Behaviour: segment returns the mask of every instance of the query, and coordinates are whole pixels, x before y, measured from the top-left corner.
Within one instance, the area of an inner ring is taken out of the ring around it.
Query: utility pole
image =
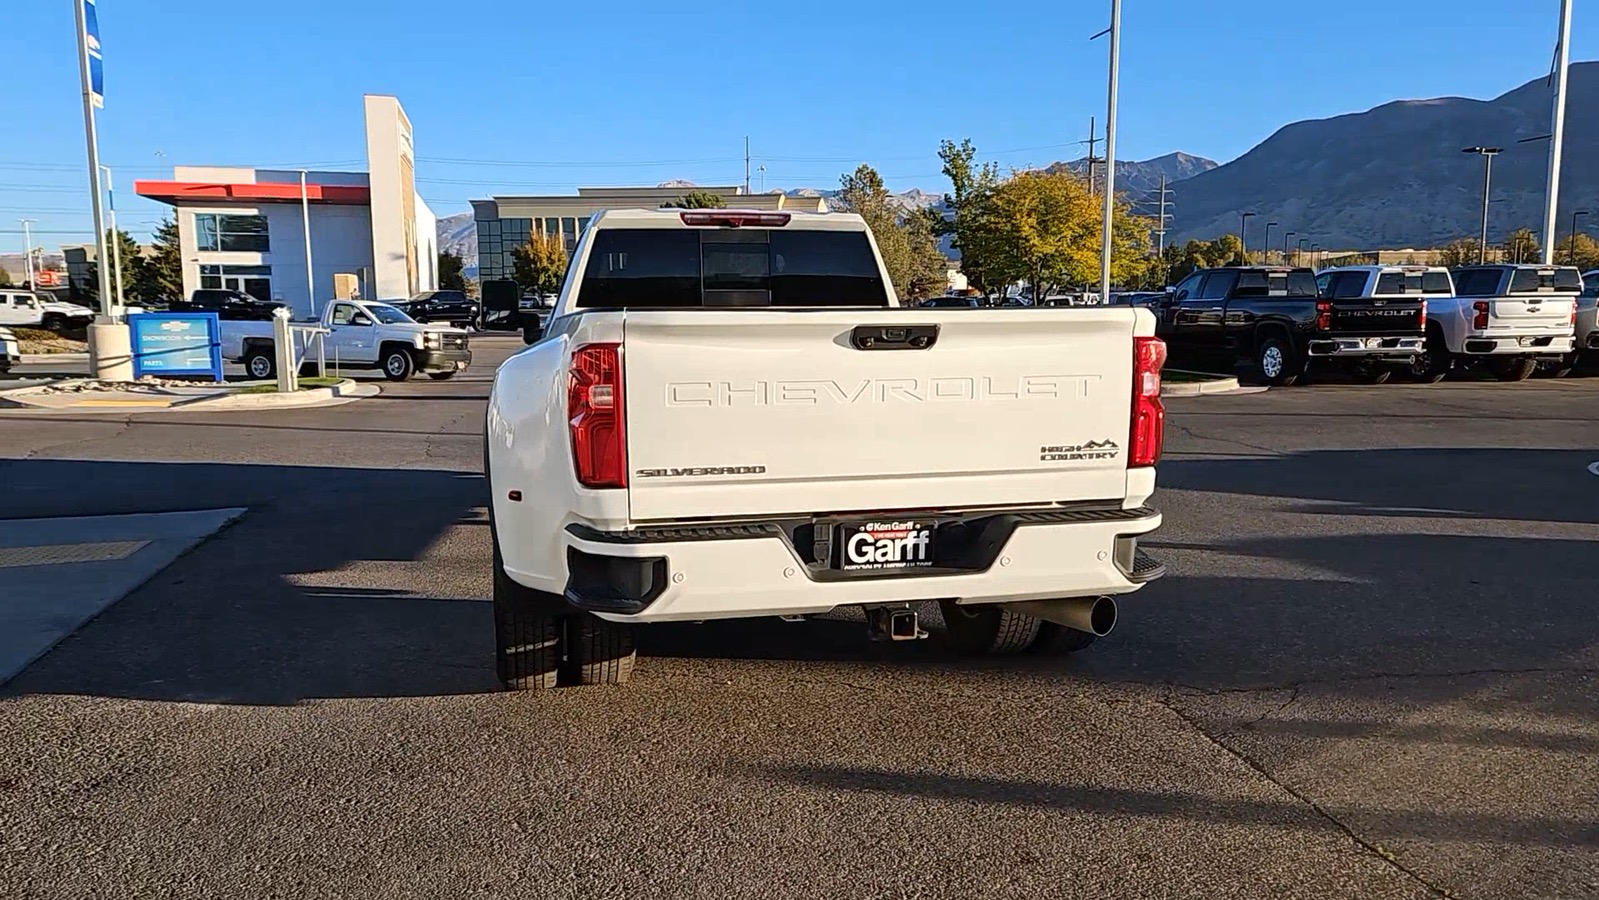
[[[747,196],[750,192],[751,182],[750,138],[746,135],[745,140],[744,165],[745,174],[744,181],[744,192]]]
[[[1157,256],[1163,258],[1167,229],[1166,225],[1169,214],[1167,210],[1167,195],[1173,192],[1167,188],[1167,177],[1163,175],[1160,180],[1160,186],[1158,190],[1158,214],[1156,234],[1158,243],[1157,248]]]
[[[1095,147],[1098,142],[1097,133],[1097,125],[1095,117],[1091,116],[1090,123],[1090,136],[1088,140],[1087,174],[1088,184],[1091,196],[1097,195],[1095,184],[1095,167],[1098,160],[1095,154]]]
[[[25,240],[24,250],[26,277],[30,290],[37,290],[37,285],[33,262],[33,251],[31,241],[31,226],[36,220],[24,218],[20,220],[22,226]]]
[[[1240,252],[1243,264],[1248,266],[1249,260],[1247,246],[1247,223],[1249,219],[1258,215],[1256,212],[1242,212],[1240,215],[1241,219],[1240,236]]]
[[[1119,76],[1121,0],[1112,0],[1110,25],[1108,31],[1110,41],[1108,75],[1107,130],[1105,141],[1105,156],[1106,168],[1103,201],[1100,294],[1100,303],[1110,303],[1113,236],[1113,222],[1115,201],[1114,180],[1116,124]]]
[[[1558,36],[1552,132],[1546,192],[1546,203],[1543,227],[1542,264],[1550,266],[1553,262],[1554,244],[1556,240],[1556,221],[1561,173],[1563,140],[1569,61],[1569,50],[1571,26],[1572,0],[1562,0]]]
[[[763,164],[758,166],[758,170],[760,182],[760,188],[762,193],[765,194],[765,180],[766,166]]]

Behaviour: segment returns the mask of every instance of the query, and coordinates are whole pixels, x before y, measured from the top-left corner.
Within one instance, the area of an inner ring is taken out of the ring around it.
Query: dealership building
[[[737,186],[676,186],[648,187],[601,187],[579,188],[576,195],[530,196],[496,196],[490,199],[472,201],[477,234],[478,276],[482,281],[514,278],[513,251],[539,233],[563,239],[569,255],[593,214],[606,209],[657,208],[691,191],[715,194],[723,198],[728,206],[742,209],[826,212],[826,200],[818,196],[788,196],[780,192],[746,193]]]
[[[135,182],[137,194],[173,206],[180,239],[185,297],[200,288],[234,288],[262,299],[287,301],[299,315],[308,315],[334,297],[403,298],[438,287],[436,219],[416,191],[412,125],[395,97],[372,95],[364,97],[368,172],[303,171],[231,167],[177,166],[171,180]]]

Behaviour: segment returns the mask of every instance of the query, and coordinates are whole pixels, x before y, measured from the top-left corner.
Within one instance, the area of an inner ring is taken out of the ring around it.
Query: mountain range
[[[1266,222],[1278,222],[1278,237],[1291,230],[1329,249],[1432,248],[1456,239],[1475,236],[1480,231],[1484,163],[1481,155],[1461,153],[1467,147],[1504,147],[1493,163],[1489,240],[1498,243],[1516,228],[1541,229],[1549,148],[1553,87],[1540,77],[1490,101],[1455,97],[1391,102],[1363,112],[1287,125],[1240,158],[1173,186],[1174,217],[1167,240],[1205,239],[1239,231],[1241,212],[1256,212],[1249,229],[1257,242]],[[1599,61],[1570,66],[1557,234],[1569,235],[1572,210],[1592,209],[1599,227],[1599,166],[1592,165],[1599,148],[1599,119],[1584,114],[1599,109]]]

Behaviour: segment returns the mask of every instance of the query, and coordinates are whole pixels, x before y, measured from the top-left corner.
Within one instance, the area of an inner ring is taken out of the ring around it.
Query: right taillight
[[[1316,305],[1316,328],[1320,331],[1330,331],[1332,319],[1332,305],[1330,301],[1318,301]]]
[[[1167,357],[1167,347],[1162,339],[1151,337],[1136,337],[1135,342],[1131,434],[1129,467],[1154,466],[1162,454],[1164,436],[1164,408],[1161,399],[1161,372]]]
[[[1418,328],[1425,330],[1428,316],[1428,301],[1424,298],[1418,311]]]
[[[578,482],[586,488],[625,488],[627,484],[624,393],[619,344],[591,344],[577,347],[572,353],[569,369],[568,402],[568,417],[575,471]]]
[[[1486,301],[1474,301],[1473,306],[1474,313],[1473,328],[1476,330],[1483,330],[1489,327],[1489,303]]]

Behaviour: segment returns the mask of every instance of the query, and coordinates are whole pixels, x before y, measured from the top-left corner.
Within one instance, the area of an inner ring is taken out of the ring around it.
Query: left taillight
[[[1161,456],[1164,439],[1164,408],[1161,399],[1161,372],[1167,357],[1167,347],[1162,339],[1150,337],[1134,338],[1134,367],[1129,467],[1155,466]]]
[[[625,420],[625,397],[619,343],[583,345],[573,350],[569,364],[568,415],[575,474],[580,485],[589,488],[625,488],[627,484]]]
[[[1424,298],[1418,311],[1418,327],[1425,330],[1428,318],[1428,301]]]
[[[1331,329],[1333,304],[1329,301],[1324,300],[1316,302],[1316,328],[1320,331],[1330,331]]]

